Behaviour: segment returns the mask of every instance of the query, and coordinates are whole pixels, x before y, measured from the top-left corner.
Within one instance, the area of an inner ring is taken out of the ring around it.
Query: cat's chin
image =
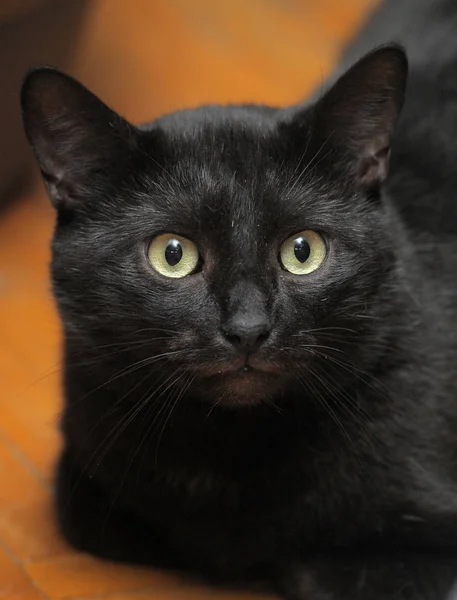
[[[209,375],[201,380],[204,400],[209,402],[215,407],[238,408],[263,404],[271,404],[271,399],[279,390],[283,379],[277,370],[258,369],[241,367],[235,370],[229,370]]]

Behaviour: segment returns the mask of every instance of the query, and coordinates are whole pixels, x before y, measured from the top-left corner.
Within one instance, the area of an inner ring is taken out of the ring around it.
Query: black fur
[[[457,574],[457,291],[456,144],[454,138],[457,50],[425,63],[414,45],[405,108],[390,146],[404,98],[407,69],[403,48],[391,44],[368,54],[314,102],[285,110],[256,106],[208,107],[171,114],[139,129],[130,125],[74,80],[50,68],[31,71],[23,86],[22,103],[26,130],[59,217],[53,243],[52,279],[65,333],[65,410],[63,422],[65,444],[57,482],[57,506],[62,531],[75,547],[107,558],[173,568],[215,583],[266,586],[290,600],[442,600],[453,597],[452,586]],[[146,260],[149,241],[164,231],[186,236],[198,245],[202,259],[197,272],[183,279],[168,279],[155,272]],[[310,275],[295,276],[282,269],[277,255],[285,239],[305,229],[320,231],[327,243],[327,259]],[[249,349],[252,369],[231,370],[240,355],[236,342],[255,332],[257,347]],[[411,28],[433,27],[428,1],[420,0],[409,18]],[[436,13],[457,24],[457,10],[445,1],[431,3]],[[372,22],[385,23],[401,2],[388,0]],[[343,63],[366,47],[363,34]],[[384,41],[397,34],[385,28]]]

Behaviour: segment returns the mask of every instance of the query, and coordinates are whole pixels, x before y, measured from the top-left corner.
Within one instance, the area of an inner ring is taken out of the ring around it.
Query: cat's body
[[[457,95],[457,53],[449,38],[446,57],[427,69],[416,44],[411,51],[412,63],[405,107],[394,137],[389,178],[378,195],[387,167],[387,145],[402,103],[406,66],[400,48],[384,49],[362,61],[311,110],[298,107],[284,111],[262,107],[203,108],[165,117],[137,132],[72,81],[50,70],[31,74],[23,96],[26,127],[60,217],[53,245],[53,282],[65,330],[65,451],[59,468],[58,505],[62,530],[76,547],[111,558],[175,568],[223,583],[264,582],[290,599],[445,600],[457,571],[457,341],[457,211],[455,199],[457,144],[452,136],[457,115],[453,100]],[[161,278],[148,263],[144,247],[164,231],[186,236],[199,245],[203,267],[180,281]],[[321,231],[327,241],[327,258],[314,273],[295,276],[276,265],[283,240],[303,230]],[[251,331],[256,322],[251,371],[223,372]],[[428,1],[422,0],[409,28],[423,24]],[[381,10],[380,24],[399,4],[391,0]],[[384,42],[398,35],[379,26]],[[445,0],[433,4],[439,12],[452,6]],[[457,22],[457,8],[450,12],[448,22]]]

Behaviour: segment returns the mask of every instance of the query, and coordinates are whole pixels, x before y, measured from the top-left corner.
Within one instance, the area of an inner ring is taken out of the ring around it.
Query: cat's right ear
[[[58,209],[69,210],[75,208],[91,194],[91,190],[99,189],[115,174],[120,162],[126,158],[135,143],[136,129],[108,107],[91,92],[73,78],[55,69],[44,67],[29,71],[22,86],[21,103],[25,133],[33,149],[53,205]]]
[[[331,155],[331,168],[338,169],[338,174],[349,175],[349,180],[359,186],[371,188],[379,186],[386,178],[388,171],[391,141],[404,102],[408,68],[405,50],[396,44],[391,44],[376,49],[364,56],[339,78],[329,90],[317,101],[311,112],[312,130],[310,147],[320,156]],[[298,113],[298,126],[302,116]],[[309,109],[304,116],[309,117]],[[304,122],[309,125],[309,119]]]

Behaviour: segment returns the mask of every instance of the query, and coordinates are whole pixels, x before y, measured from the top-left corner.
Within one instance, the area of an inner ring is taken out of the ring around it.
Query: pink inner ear
[[[390,148],[386,137],[382,135],[382,138],[374,141],[367,146],[362,156],[359,160],[357,168],[357,177],[360,184],[368,186],[375,185],[383,182],[386,178],[388,173],[390,154]]]

